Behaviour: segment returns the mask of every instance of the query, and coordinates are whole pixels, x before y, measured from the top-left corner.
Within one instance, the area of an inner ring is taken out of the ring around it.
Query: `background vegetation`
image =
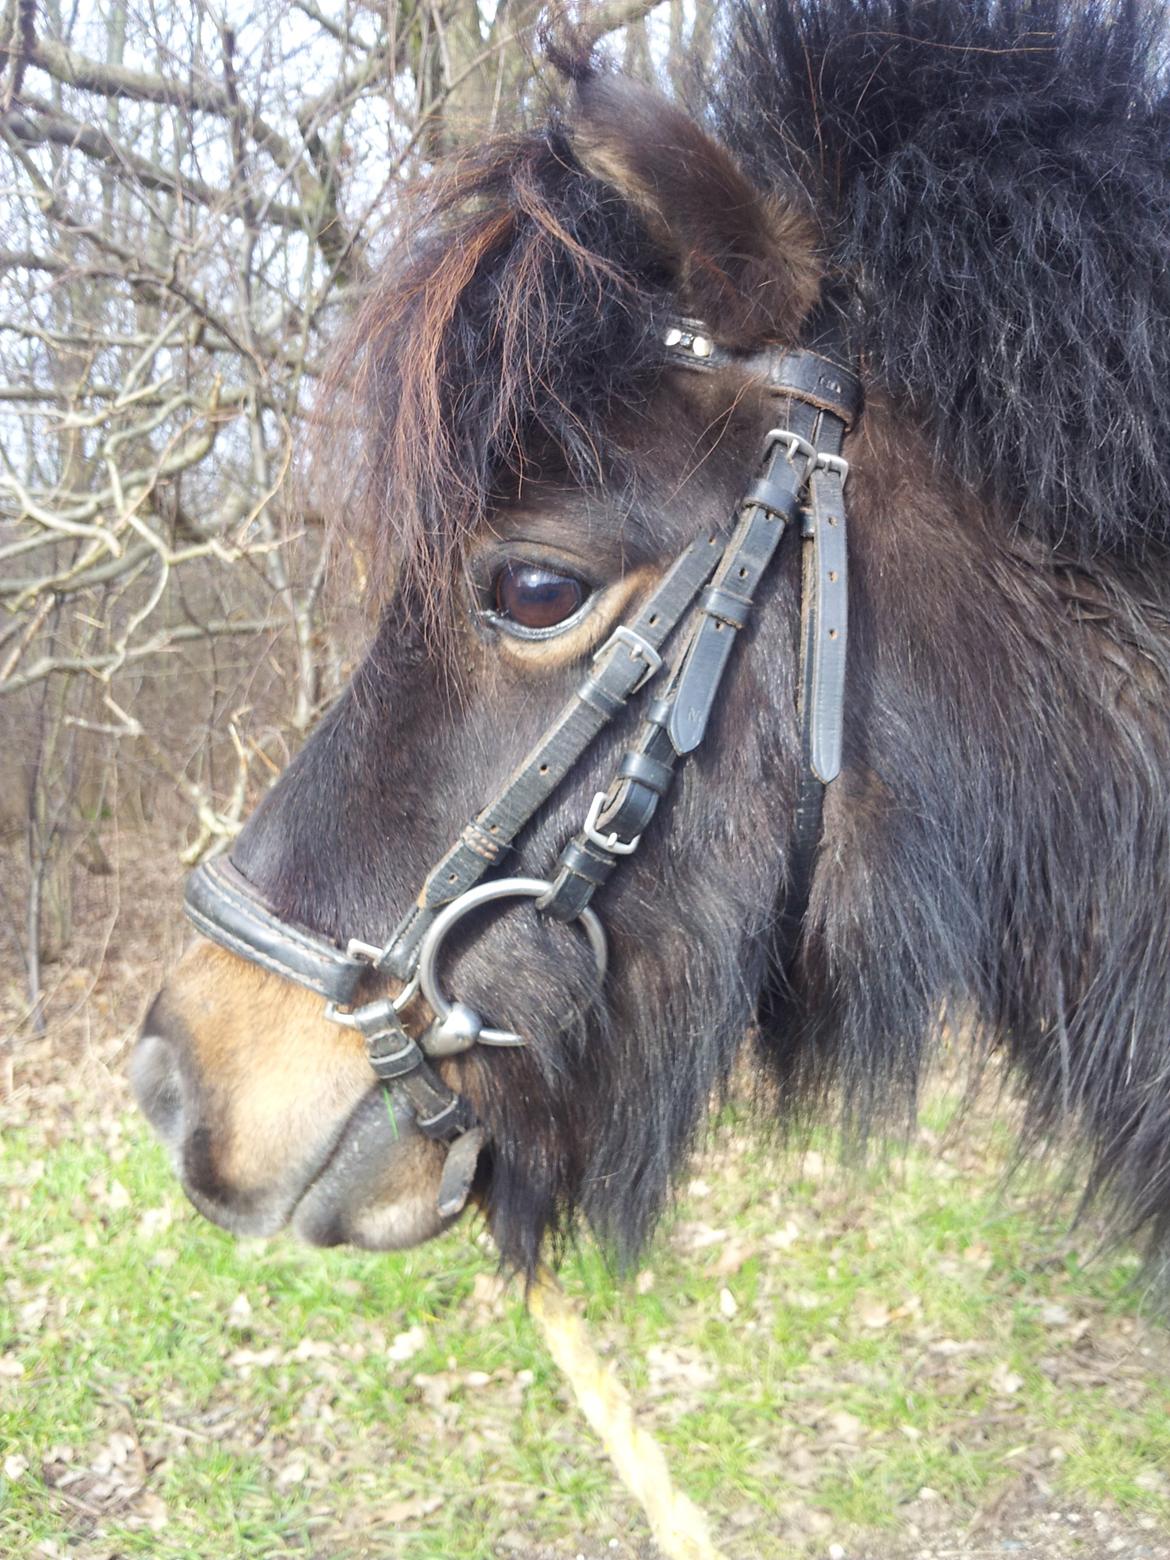
[[[0,904],[0,1554],[22,1557],[425,1557],[650,1555],[644,1528],[582,1424],[474,1227],[402,1259],[234,1242],[194,1217],[125,1097],[124,1059],[159,965],[176,951],[182,866],[229,836],[348,672],[350,624],[330,612],[323,587],[322,515],[296,473],[328,339],[392,237],[396,189],[543,91],[534,45],[540,6],[516,0],[0,0]],[[957,1131],[941,1098],[918,1140],[864,1173],[836,1174],[827,1143],[785,1158],[729,1110],[643,1272],[618,1280],[586,1244],[567,1278],[669,1451],[677,1480],[709,1509],[728,1555],[1125,1554],[1170,1555],[1170,1358],[1124,1254],[1081,1266],[1093,1229],[1071,1241],[1038,1176],[1001,1188],[1005,1141],[977,1114]],[[600,0],[587,23],[633,71],[675,77],[708,48],[712,8],[676,0]]]
[[[0,1552],[24,1557],[272,1557],[567,1560],[654,1555],[643,1522],[571,1403],[516,1294],[502,1288],[484,1234],[469,1224],[422,1251],[391,1257],[232,1240],[190,1211],[139,1120],[114,1107],[95,1114],[91,1097],[72,1119],[28,1119],[7,1131],[2,1204],[5,1278],[0,1316],[0,1442],[5,1447]],[[781,1156],[763,1144],[740,1110],[725,1110],[675,1212],[640,1273],[619,1280],[587,1244],[570,1261],[565,1279],[668,1452],[675,1479],[705,1506],[730,1560],[986,1555],[1164,1558],[1170,1553],[1170,1345],[1162,1329],[1141,1320],[1134,1259],[1116,1255],[1084,1265],[1093,1230],[1070,1242],[1046,1177],[1035,1167],[1004,1192],[1005,1128],[977,1113],[956,1123],[940,1095],[915,1143],[864,1171],[839,1171],[823,1147]]]
[[[0,756],[0,831],[9,859],[4,936],[24,967],[29,1025],[45,1023],[46,968],[70,946],[78,872],[108,870],[112,820],[136,830],[160,820],[170,840],[183,828],[189,861],[230,835],[348,671],[345,644],[323,600],[322,514],[296,473],[328,341],[392,238],[396,191],[466,140],[508,121],[542,90],[535,41],[542,5],[526,0],[214,0],[0,0],[0,652],[0,717],[10,738]],[[701,39],[710,10],[671,0],[606,0],[588,7],[586,29],[637,70],[670,72]]]

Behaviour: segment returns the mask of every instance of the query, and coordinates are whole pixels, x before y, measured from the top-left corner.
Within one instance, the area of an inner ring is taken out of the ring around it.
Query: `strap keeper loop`
[[[750,619],[751,601],[715,585],[704,589],[699,599],[699,606],[702,611],[736,629],[743,628]]]
[[[638,751],[630,750],[625,753],[621,761],[618,772],[619,778],[637,781],[661,797],[667,795],[674,781],[674,767]]]
[[[577,694],[579,699],[596,710],[608,720],[617,716],[624,706],[624,699],[616,695],[604,687],[597,679],[591,677],[586,679],[578,689]]]
[[[794,480],[797,475],[787,461],[779,461],[772,470],[757,478],[748,488],[742,501],[741,508],[755,506],[764,509],[783,524],[789,523],[797,510],[803,480]]]

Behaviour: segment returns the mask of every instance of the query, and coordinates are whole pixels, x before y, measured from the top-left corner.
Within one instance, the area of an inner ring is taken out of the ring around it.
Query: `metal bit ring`
[[[437,980],[437,960],[441,945],[448,932],[464,915],[483,904],[510,897],[538,899],[551,891],[551,885],[543,879],[512,877],[481,883],[462,894],[445,906],[432,923],[420,944],[416,979],[423,994],[440,1021],[446,1020],[452,1005],[440,989]],[[577,917],[593,951],[599,982],[604,980],[608,963],[607,940],[601,923],[595,912],[587,908]],[[524,1045],[523,1037],[510,1031],[484,1028],[479,1032],[478,1043],[499,1046]]]

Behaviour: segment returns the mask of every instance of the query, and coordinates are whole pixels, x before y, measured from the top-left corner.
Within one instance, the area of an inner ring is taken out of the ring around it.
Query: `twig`
[[[550,1271],[541,1267],[528,1295],[528,1307],[555,1362],[565,1374],[584,1416],[600,1438],[620,1478],[647,1515],[655,1541],[669,1560],[725,1560],[712,1540],[706,1515],[685,1495],[675,1490],[662,1448],[636,1421],[630,1397],[612,1367],[602,1362],[590,1343],[584,1324]]]

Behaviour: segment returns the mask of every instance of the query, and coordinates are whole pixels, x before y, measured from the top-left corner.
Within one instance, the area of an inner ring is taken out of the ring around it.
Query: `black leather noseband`
[[[672,783],[676,766],[703,741],[739,631],[749,622],[755,594],[789,526],[799,518],[803,547],[798,704],[803,755],[780,931],[782,967],[789,970],[801,935],[820,836],[824,789],[840,770],[847,635],[847,561],[842,441],[861,409],[861,386],[834,343],[828,350],[770,348],[749,354],[720,348],[700,321],[678,320],[664,334],[666,364],[708,374],[730,369],[761,384],[780,405],[764,438],[760,466],[727,528],[697,538],[682,552],[634,616],[616,630],[594,656],[591,671],[545,734],[430,872],[416,902],[385,946],[351,940],[345,949],[275,915],[231,863],[220,857],[199,867],[188,879],[185,909],[198,930],[213,941],[328,1000],[327,1016],[363,1033],[373,1073],[407,1102],[421,1131],[451,1145],[440,1195],[440,1211],[455,1214],[466,1198],[484,1136],[467,1101],[447,1088],[429,1062],[480,1045],[522,1045],[522,1036],[490,1028],[466,1005],[446,1000],[437,980],[437,956],[450,927],[476,905],[499,898],[530,897],[542,913],[583,926],[603,979],[606,956],[604,930],[589,904],[622,860],[632,853]],[[564,845],[549,878],[488,877],[534,815],[570,772],[596,737],[663,668],[663,648],[677,638],[672,662],[607,790],[593,797],[580,830]],[[359,989],[367,977],[381,975],[404,984],[399,996],[359,1003]],[[401,1015],[421,994],[436,1017],[416,1038],[408,1034]]]
[[[279,919],[258,897],[254,888],[224,855],[203,863],[186,881],[185,912],[198,931],[210,939],[262,967],[311,990],[339,1007],[351,1006],[370,967],[369,962],[339,949],[336,945],[305,928]]]

